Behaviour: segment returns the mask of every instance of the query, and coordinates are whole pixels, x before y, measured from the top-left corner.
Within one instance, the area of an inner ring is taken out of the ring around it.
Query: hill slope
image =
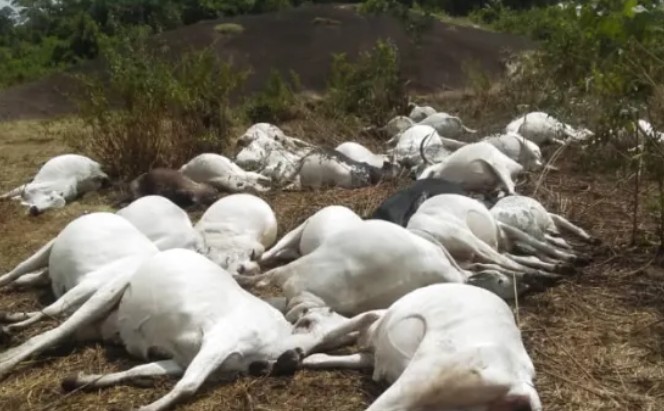
[[[415,92],[424,93],[460,88],[464,85],[463,62],[474,61],[489,74],[494,75],[503,71],[505,52],[522,50],[531,47],[527,40],[515,36],[437,22],[431,31],[426,34],[418,48],[411,43],[399,22],[388,16],[361,16],[349,7],[333,5],[314,5],[273,13],[207,21],[161,34],[159,38],[175,50],[199,49],[210,46],[223,58],[229,59],[239,66],[250,67],[254,70],[244,91],[251,92],[260,88],[274,67],[286,74],[291,69],[298,73],[305,89],[319,91],[323,89],[329,72],[332,53],[346,52],[351,57],[373,46],[378,39],[390,39],[400,48],[405,74],[411,81],[409,88]],[[63,74],[57,74],[35,82],[10,88],[0,93],[0,120],[47,117],[72,112],[73,107],[62,94],[75,91],[74,83]],[[217,32],[214,27],[222,23],[234,23],[243,25],[243,33],[228,35]],[[93,70],[98,64],[88,64],[72,71]]]

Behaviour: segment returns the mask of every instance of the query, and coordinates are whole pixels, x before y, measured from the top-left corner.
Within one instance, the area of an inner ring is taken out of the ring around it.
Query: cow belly
[[[314,187],[337,186],[345,188],[352,188],[353,184],[351,172],[338,163],[327,161],[320,161],[312,160],[305,163],[300,173],[300,180],[303,187]]]
[[[486,166],[482,163],[475,161],[474,162],[455,165],[457,164],[451,164],[446,167],[440,172],[440,176],[448,180],[461,185],[462,186],[467,189],[476,190],[482,189],[486,187],[491,186],[495,183],[495,176],[488,170],[486,170]]]

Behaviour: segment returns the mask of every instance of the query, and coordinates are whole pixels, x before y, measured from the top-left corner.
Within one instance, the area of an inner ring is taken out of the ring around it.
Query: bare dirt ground
[[[584,157],[577,151],[571,149],[561,156],[560,172],[547,174],[540,184],[531,182],[519,188],[520,193],[533,193],[552,211],[561,213],[604,241],[603,245],[584,249],[595,258],[581,273],[544,292],[523,298],[517,311],[525,343],[538,371],[536,383],[546,411],[602,411],[611,410],[656,411],[664,409],[664,269],[652,257],[650,246],[628,247],[631,231],[629,207],[631,196],[628,185],[616,177],[583,171]],[[63,395],[58,385],[62,378],[75,372],[100,373],[125,369],[135,363],[120,349],[89,345],[56,350],[28,362],[0,384],[0,405],[7,410],[123,410],[148,403],[163,395],[174,382],[160,379],[151,389],[125,386],[90,392],[79,392]],[[298,372],[294,377],[246,379],[224,386],[207,386],[177,410],[358,411],[364,409],[385,388],[372,382],[369,374],[357,372]],[[37,249],[70,221],[85,212],[107,210],[113,193],[91,194],[64,208],[31,219],[16,203],[0,203],[0,273],[8,270]],[[68,148],[51,132],[58,124],[47,127],[35,122],[0,123],[0,189],[5,190],[30,178],[41,163],[53,155],[66,152]],[[384,198],[408,181],[365,189],[294,193],[276,193],[265,196],[276,211],[282,234],[322,207],[331,204],[347,205],[365,216]],[[439,108],[463,114],[465,123],[483,133],[503,127],[511,118],[506,114],[466,111],[461,100],[436,102]],[[1,290],[0,311],[13,311],[44,306],[49,292]],[[338,136],[329,141],[320,134],[331,126],[311,119],[284,125],[285,130],[299,137],[334,145]],[[2,349],[21,342],[38,331],[34,329],[1,344]],[[375,141],[367,141],[374,149],[381,145]],[[42,325],[41,329],[55,325],[53,321]],[[644,217],[642,229],[650,220]]]
[[[400,48],[404,75],[413,81],[408,85],[413,92],[428,93],[462,87],[466,81],[465,63],[473,64],[490,76],[502,74],[504,70],[503,58],[509,52],[520,51],[530,47],[530,42],[517,36],[492,32],[440,22],[436,23],[417,46],[411,42],[398,21],[386,16],[361,16],[350,8],[334,5],[310,5],[280,12],[207,21],[163,33],[159,38],[160,43],[168,46],[176,56],[183,51],[211,47],[223,60],[231,62],[239,68],[250,68],[252,72],[242,93],[250,93],[261,89],[273,68],[287,76],[291,70],[297,73],[305,90],[320,91],[325,88],[332,59],[331,53],[346,53],[351,57],[371,48],[378,39],[389,39]],[[67,96],[76,90],[76,82],[66,74],[55,74],[38,81],[10,88],[0,92],[0,120],[47,118],[55,115],[70,114],[75,108]],[[239,23],[244,29],[243,33],[229,34],[214,29],[218,24]],[[100,62],[92,62],[71,70],[72,74],[97,72]]]

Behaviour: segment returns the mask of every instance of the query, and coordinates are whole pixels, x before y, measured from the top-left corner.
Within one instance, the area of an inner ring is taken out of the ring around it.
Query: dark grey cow
[[[459,194],[464,195],[468,194],[459,185],[440,178],[427,178],[425,179],[417,180],[408,187],[394,194],[386,199],[371,215],[368,219],[379,219],[389,221],[404,227],[406,226],[410,218],[417,210],[422,203],[429,198],[441,194]]]

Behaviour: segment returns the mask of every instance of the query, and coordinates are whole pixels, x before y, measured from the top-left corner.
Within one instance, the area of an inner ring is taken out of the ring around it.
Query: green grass
[[[222,34],[239,34],[243,33],[245,29],[242,25],[235,23],[223,23],[216,25],[214,28],[215,31]]]

